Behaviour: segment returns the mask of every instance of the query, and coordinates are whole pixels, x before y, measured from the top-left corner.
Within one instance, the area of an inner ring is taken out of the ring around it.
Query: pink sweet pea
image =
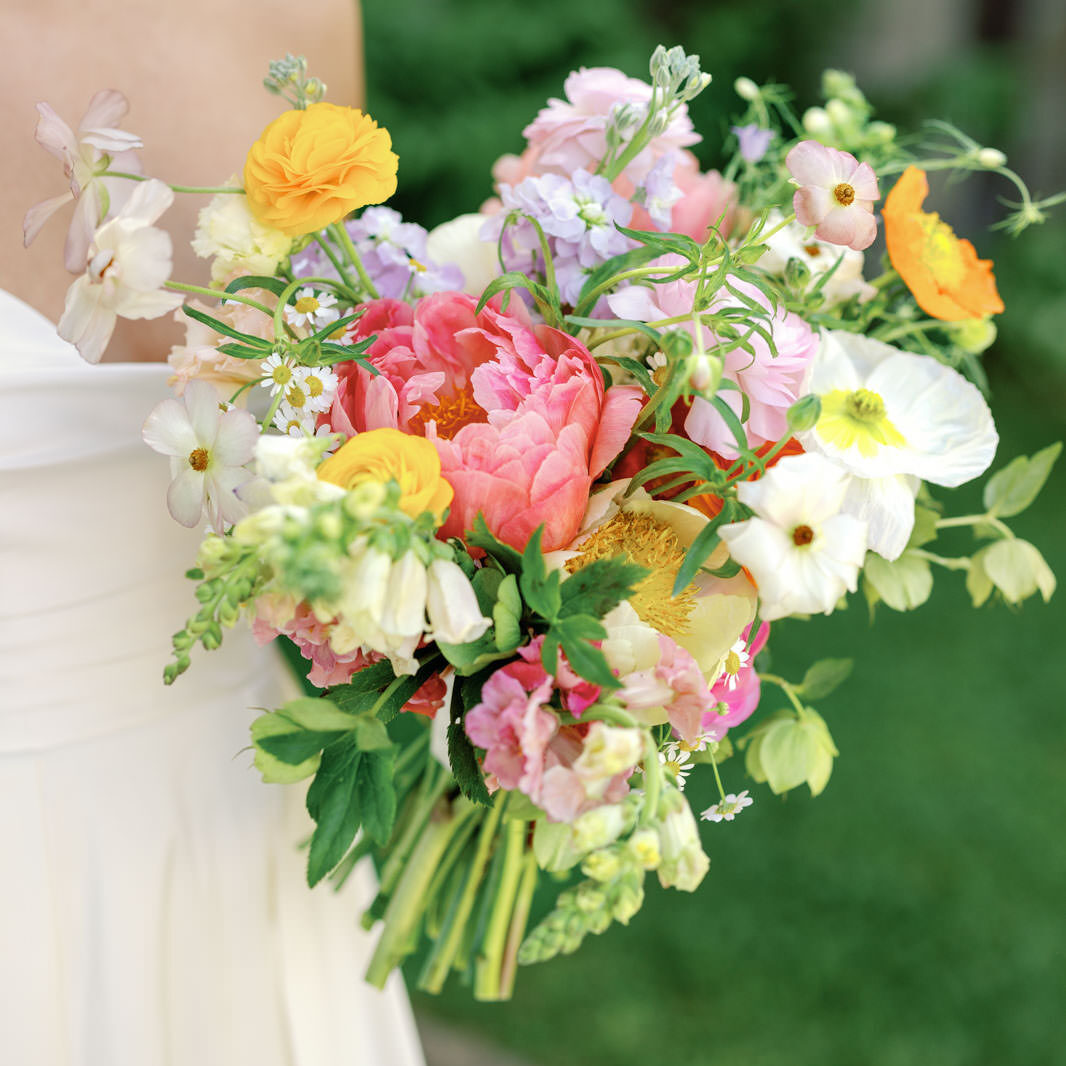
[[[325,420],[333,430],[350,433],[386,426],[424,435],[438,447],[444,475],[456,493],[441,536],[462,536],[480,511],[496,537],[522,549],[535,529],[544,523],[543,550],[566,546],[579,528],[591,485],[626,442],[642,401],[642,391],[632,385],[604,389],[602,375],[588,349],[569,335],[544,326],[531,327],[519,303],[507,314],[491,304],[475,315],[476,299],[461,293],[440,293],[422,299],[412,313],[396,302],[376,301],[357,324],[356,336],[378,335],[367,356],[380,373],[375,377],[355,364],[339,365],[337,399]]]
[[[116,128],[128,109],[127,99],[115,90],[102,90],[93,96],[75,134],[47,103],[38,103],[37,108],[40,116],[35,134],[38,144],[62,162],[70,187],[67,193],[41,202],[30,208],[24,219],[24,244],[28,247],[47,220],[64,205],[76,200],[77,204],[67,237],[64,257],[66,268],[73,273],[84,271],[92,233],[103,219],[117,210],[132,191],[132,182],[121,179],[104,179],[98,175],[110,167],[123,172],[140,172],[140,163],[132,151],[143,146],[138,136]]]
[[[827,242],[861,251],[869,246],[876,237],[876,223],[872,207],[880,195],[875,173],[868,164],[858,162],[854,156],[812,140],[805,140],[793,147],[785,158],[786,166],[798,185],[793,202],[797,220],[803,225],[816,227],[814,236]]]

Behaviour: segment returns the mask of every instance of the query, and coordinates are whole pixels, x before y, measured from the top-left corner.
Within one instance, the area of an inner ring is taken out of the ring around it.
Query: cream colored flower
[[[213,283],[223,285],[235,275],[273,275],[281,261],[288,256],[293,242],[291,237],[262,223],[251,214],[245,195],[218,194],[199,212],[197,228],[191,244],[194,251],[200,258],[212,258],[211,275]],[[233,176],[228,184],[237,185],[238,179]]]

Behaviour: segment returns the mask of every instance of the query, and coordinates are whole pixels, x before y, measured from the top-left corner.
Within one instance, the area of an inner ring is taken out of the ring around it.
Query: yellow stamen
[[[675,532],[668,526],[649,515],[620,512],[590,535],[579,548],[581,554],[566,563],[568,572],[575,572],[594,560],[623,556],[635,563],[649,569],[650,573],[637,584],[629,601],[640,618],[649,625],[674,639],[688,632],[690,615],[695,605],[695,593],[691,585],[676,596],[672,595],[673,586],[686,551]]]
[[[286,392],[286,401],[294,408],[301,408],[306,404],[307,396],[303,389],[298,386],[294,386]]]
[[[189,456],[189,462],[191,467],[198,472],[203,472],[207,468],[209,461],[209,453],[207,449],[200,447],[193,450]]]
[[[726,673],[732,675],[736,675],[739,671],[742,665],[740,657],[737,652],[731,649],[727,654],[724,667]]]
[[[876,455],[881,447],[903,447],[906,442],[887,415],[882,397],[878,393],[865,389],[851,391],[835,390],[821,397],[821,414],[817,424],[817,432],[827,444],[845,451],[856,446],[862,456],[868,458]]]
[[[846,207],[851,205],[855,199],[855,190],[851,184],[843,182],[836,185],[833,191],[834,197],[840,205]]]
[[[422,406],[409,422],[409,430],[414,433],[423,432],[426,424],[435,420],[437,437],[450,440],[465,425],[484,422],[486,418],[484,410],[474,400],[471,386],[468,382],[464,389],[456,390],[444,397],[434,406]]]

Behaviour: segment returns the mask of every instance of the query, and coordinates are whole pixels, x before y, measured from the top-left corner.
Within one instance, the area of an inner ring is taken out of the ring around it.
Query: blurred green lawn
[[[1066,878],[1066,727],[1061,666],[1066,645],[1066,594],[1013,611],[998,603],[973,611],[959,575],[940,570],[931,602],[906,617],[882,607],[872,628],[861,597],[833,617],[775,625],[771,643],[774,671],[797,680],[817,657],[854,656],[853,678],[820,705],[842,753],[827,791],[815,801],[803,790],[782,799],[746,779],[739,759],[723,766],[728,791],[752,786],[757,802],[734,823],[704,827],[712,872],[695,895],[649,889],[648,903],[631,925],[588,940],[577,955],[520,971],[515,1001],[502,1005],[477,1004],[456,984],[440,999],[414,995],[416,1007],[483,1034],[542,1066],[712,1065],[717,1066],[1037,1066],[1066,1062],[1066,931],[1063,920]],[[488,165],[497,154],[521,147],[520,130],[574,66],[612,62],[639,76],[653,43],[681,41],[702,52],[716,82],[696,121],[712,145],[724,128],[733,76],[775,77],[811,91],[822,59],[833,61],[825,30],[838,5],[764,0],[744,5],[677,2],[659,26],[637,0],[549,1],[525,8],[482,0],[395,0],[365,6],[370,109],[392,131],[402,158],[399,209],[428,225],[476,206],[489,192]],[[996,466],[1066,436],[1066,282],[1062,225],[1025,236],[1004,255],[1001,286],[1008,309],[1003,348],[989,360],[1001,443]],[[968,53],[899,106],[958,118],[985,144],[1011,128],[1010,57]],[[1066,581],[1066,463],[1031,510],[1012,522]],[[940,496],[957,515],[978,508],[980,485]],[[702,774],[690,786],[697,810],[713,800]],[[962,532],[936,550],[965,552],[971,543]],[[774,710],[778,693],[769,688],[765,709]],[[419,71],[419,78],[396,78],[396,70]]]
[[[1062,1014],[1066,977],[1063,912],[1066,734],[1061,670],[1066,624],[1062,598],[1012,611],[1001,604],[971,609],[959,575],[940,570],[931,602],[907,616],[881,608],[871,628],[862,599],[829,618],[775,625],[770,643],[775,671],[797,679],[816,657],[854,656],[853,678],[820,704],[841,752],[830,786],[817,800],[803,789],[780,799],[747,780],[737,759],[722,766],[727,790],[752,787],[757,803],[733,823],[703,826],[712,871],[695,895],[651,889],[645,908],[630,925],[587,940],[577,955],[520,971],[515,1001],[502,1005],[475,1004],[457,984],[441,999],[415,996],[417,1007],[478,1031],[541,1065],[609,1066],[656,1063],[761,1066],[819,1063],[888,1066],[1031,1066],[1066,1062]],[[1064,435],[1064,400],[997,374],[995,402],[1002,439],[997,465]],[[1059,468],[1034,507],[1015,521],[1018,534],[1036,542],[1059,575],[1066,575],[1066,469]],[[694,777],[690,786],[697,809],[711,799],[707,781]],[[962,490],[952,513],[977,502],[977,492]],[[774,709],[776,693],[767,686],[766,707]]]

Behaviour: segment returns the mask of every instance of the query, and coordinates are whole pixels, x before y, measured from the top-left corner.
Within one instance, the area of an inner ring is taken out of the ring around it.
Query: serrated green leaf
[[[648,569],[619,557],[595,560],[573,573],[561,586],[561,605],[559,613],[560,618],[581,614],[601,618],[630,596],[639,582],[650,573]]]
[[[378,843],[384,847],[391,835],[396,816],[397,800],[393,776],[396,754],[396,747],[391,745],[388,749],[362,753],[356,781],[356,798],[359,808],[359,816],[365,831]]]
[[[996,517],[1009,517],[1024,511],[1036,498],[1045,484],[1062,449],[1062,442],[1057,442],[1036,453],[1030,458],[1019,456],[992,477],[984,487],[984,507]]]
[[[589,641],[603,638],[606,632],[597,620],[588,616],[574,615],[562,620],[553,627],[550,633],[558,639],[572,669],[582,677],[605,689],[618,689],[622,684],[612,671],[602,651]]]
[[[518,581],[523,598],[529,607],[547,621],[553,622],[558,616],[561,605],[561,580],[559,572],[555,570],[548,571],[541,548],[542,525],[532,535],[522,555],[522,571]]]
[[[393,746],[385,725],[379,718],[362,717],[357,719],[354,733],[356,746],[363,752],[378,751]]]
[[[929,598],[933,584],[933,577],[929,562],[912,552],[905,552],[893,562],[888,562],[874,552],[868,552],[864,566],[864,577],[888,606],[897,611],[911,610],[919,606]]]
[[[307,793],[307,808],[316,824],[311,840],[308,858],[307,877],[309,885],[313,888],[343,858],[353,840],[360,823],[357,782],[363,756],[343,741],[330,747],[323,753],[322,763]]]
[[[521,553],[497,539],[488,528],[482,513],[478,512],[475,518],[473,530],[467,530],[464,538],[469,545],[481,549],[503,567],[506,572],[517,575],[521,573],[523,566]]]
[[[841,659],[827,658],[814,663],[806,672],[803,679],[796,692],[799,698],[805,700],[817,700],[829,695],[851,674],[854,663],[852,659]]]
[[[453,775],[462,795],[472,802],[488,807],[492,806],[492,800],[484,781],[483,774],[472,745],[461,723],[453,721],[449,725],[447,735],[449,761]]]
[[[389,660],[382,660],[356,671],[345,685],[335,687],[330,690],[330,698],[341,710],[353,715],[369,713],[381,692],[396,678]]]

